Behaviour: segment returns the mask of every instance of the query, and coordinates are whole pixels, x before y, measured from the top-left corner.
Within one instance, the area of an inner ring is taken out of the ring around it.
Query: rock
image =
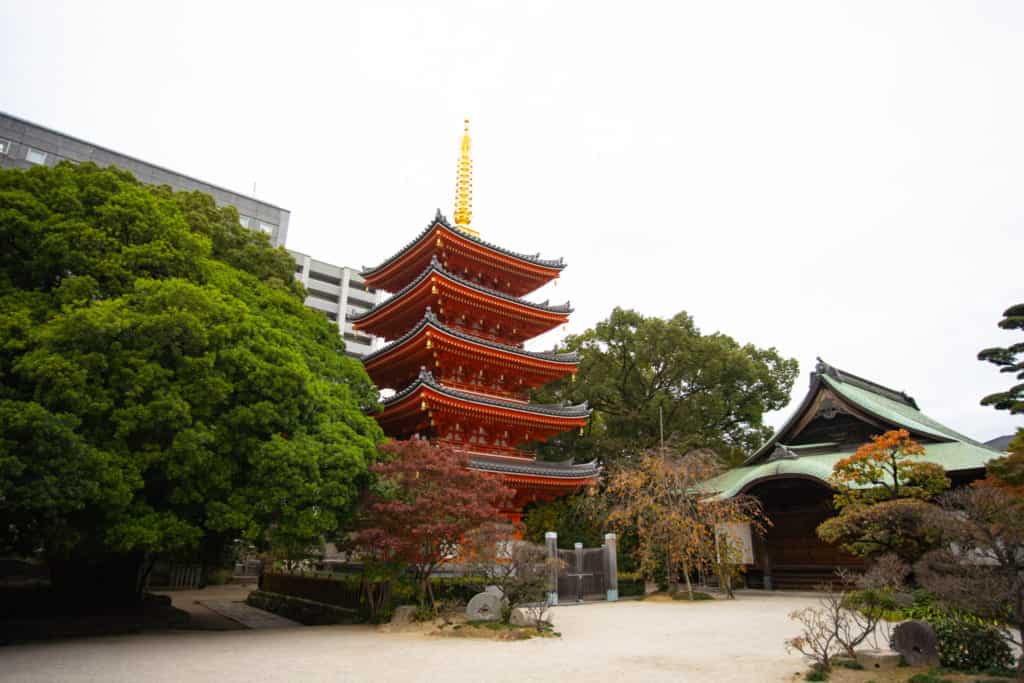
[[[485,593],[490,593],[496,595],[500,598],[504,597],[502,590],[498,586],[494,585],[487,585],[484,590]]]
[[[933,629],[927,622],[916,620],[899,623],[893,630],[893,649],[901,654],[909,666],[939,666],[940,662],[937,647],[937,639]]]
[[[538,615],[536,608],[520,607],[512,609],[510,619],[510,624],[514,626],[525,627],[535,627],[537,624],[536,620]],[[550,622],[550,613],[541,613],[544,619]]]
[[[500,619],[501,615],[501,598],[493,593],[485,592],[478,594],[471,598],[466,608],[466,616],[471,621],[496,621]]]
[[[402,605],[395,608],[390,621],[391,625],[409,625],[414,619],[417,607],[413,605]]]
[[[855,652],[857,662],[867,670],[894,670],[899,667],[901,661],[901,657],[900,653],[893,650],[871,649],[859,650]]]

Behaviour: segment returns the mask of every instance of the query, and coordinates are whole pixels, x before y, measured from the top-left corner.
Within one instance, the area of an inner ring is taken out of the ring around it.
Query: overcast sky
[[[428,223],[438,206],[450,217],[462,118],[471,117],[475,171],[473,224],[484,238],[512,249],[567,259],[561,283],[533,295],[574,304],[570,333],[590,327],[618,304],[655,317],[690,312],[703,330],[778,349],[802,364],[793,398],[802,397],[817,355],[841,368],[909,392],[929,414],[982,441],[1010,432],[1023,422],[979,405],[980,396],[1010,386],[1009,378],[975,359],[978,349],[1016,340],[995,326],[1004,308],[1024,300],[1024,2],[1002,2],[588,2],[366,3],[66,2],[0,0],[0,110],[247,194],[292,210],[288,246],[340,265],[373,265],[395,252]],[[534,348],[552,346],[564,330],[536,339]],[[792,406],[769,421],[779,425]]]

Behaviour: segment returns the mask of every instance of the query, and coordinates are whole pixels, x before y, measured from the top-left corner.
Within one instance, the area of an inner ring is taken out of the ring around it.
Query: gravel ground
[[[796,632],[786,614],[815,601],[808,595],[744,593],[736,601],[692,602],[631,601],[555,608],[553,622],[564,638],[541,638],[517,642],[500,642],[381,632],[366,626],[338,626],[215,632],[175,632],[86,639],[19,645],[0,649],[0,681],[137,682],[215,681],[219,683],[257,683],[275,681],[443,681],[447,683],[493,681],[605,680],[620,683],[624,681],[785,681],[804,667],[799,657],[786,654],[781,641]]]

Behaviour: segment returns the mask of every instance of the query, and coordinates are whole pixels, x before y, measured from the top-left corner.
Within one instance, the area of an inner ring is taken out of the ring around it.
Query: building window
[[[309,274],[309,278],[312,279],[331,284],[340,286],[341,282],[341,278],[317,272],[317,271],[310,270]]]
[[[334,303],[338,303],[340,299],[338,295],[331,294],[323,291],[311,288],[308,288],[307,291],[310,296],[316,298]]]
[[[302,273],[304,269],[304,268],[303,264],[296,264],[295,271],[297,273]]]
[[[240,225],[248,229],[250,225],[250,220],[248,216],[240,215],[239,220]]]
[[[36,164],[45,164],[47,156],[45,152],[32,148],[28,148],[26,154],[26,160],[31,163]]]
[[[365,336],[348,333],[344,333],[343,337],[347,341],[349,341],[363,345],[369,346],[372,345],[372,339]]]
[[[353,297],[349,297],[348,304],[353,307],[361,308],[365,310],[369,310],[374,308],[374,304],[357,299]]]
[[[10,142],[4,139],[0,139],[0,154],[5,155],[9,154],[10,148]]]
[[[349,284],[350,288],[356,289],[362,291],[370,293],[376,293],[376,289],[369,287],[363,283],[355,280],[350,280]]]
[[[273,235],[275,227],[274,225],[262,222],[258,222],[258,226],[259,230],[269,235]]]
[[[324,314],[329,320],[337,322],[337,314],[332,312],[324,312]]]

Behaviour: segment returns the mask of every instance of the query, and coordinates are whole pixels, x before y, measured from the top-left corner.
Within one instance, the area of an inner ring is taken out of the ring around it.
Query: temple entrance
[[[605,534],[605,544],[598,548],[583,548],[581,543],[575,543],[573,549],[557,549],[557,535],[553,532],[547,532],[545,536],[548,558],[557,560],[552,572],[551,583],[552,590],[549,596],[550,604],[569,604],[587,601],[603,600],[614,601],[618,599],[617,573],[617,544],[615,534]]]
[[[757,497],[761,502],[772,525],[764,536],[755,542],[755,564],[748,573],[748,584],[752,587],[781,590],[809,590],[821,583],[834,580],[834,569],[841,567],[856,569],[863,566],[863,560],[819,539],[816,532],[817,526],[835,513],[832,503],[832,491],[827,485],[815,479],[792,477],[781,477],[753,485],[746,493]]]

